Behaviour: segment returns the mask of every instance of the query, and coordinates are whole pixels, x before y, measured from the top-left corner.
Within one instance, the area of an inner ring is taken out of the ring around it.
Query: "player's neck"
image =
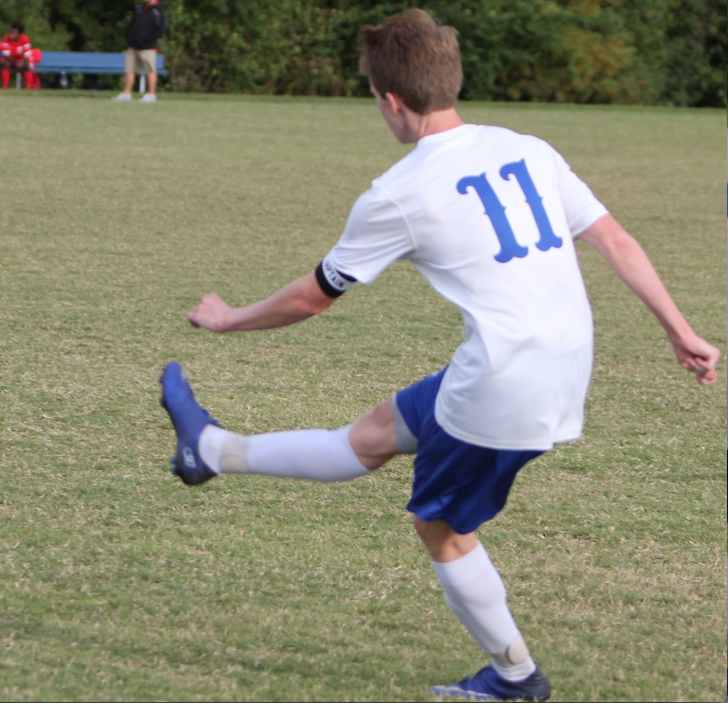
[[[410,113],[409,127],[415,142],[419,141],[421,138],[446,131],[460,126],[464,124],[454,107],[443,110],[435,111],[425,115],[421,115],[414,113]]]

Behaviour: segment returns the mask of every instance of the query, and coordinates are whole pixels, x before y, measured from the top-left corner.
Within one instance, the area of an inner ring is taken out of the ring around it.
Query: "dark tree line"
[[[475,99],[726,106],[726,0],[437,0],[389,2],[338,0],[165,0],[171,25],[163,46],[170,72],[169,89],[283,94],[366,95],[367,81],[357,71],[360,27],[383,21],[388,15],[416,5],[459,30],[465,74],[464,99]],[[17,18],[25,22],[34,44],[42,48],[84,51],[118,51],[125,48],[125,30],[134,2],[125,0],[0,0],[0,22],[7,24]]]

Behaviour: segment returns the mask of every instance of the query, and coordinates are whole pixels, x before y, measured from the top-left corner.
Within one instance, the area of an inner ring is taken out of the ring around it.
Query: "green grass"
[[[397,460],[374,478],[334,486],[232,476],[191,490],[167,474],[174,434],[158,403],[157,374],[171,357],[184,363],[200,398],[229,428],[243,432],[346,424],[394,391],[445,364],[463,334],[456,310],[436,297],[408,264],[395,264],[373,287],[357,287],[325,314],[292,329],[219,338],[190,328],[183,317],[203,293],[215,290],[235,304],[253,301],[313,268],[337,238],[352,202],[371,180],[409,150],[394,143],[371,100],[169,98],[154,106],[111,104],[106,96],[9,93],[3,95],[0,305],[0,528],[0,698],[7,700],[431,700],[426,685],[457,679],[481,666],[485,658],[450,613],[405,511],[411,473],[408,460]],[[585,439],[544,456],[520,474],[507,509],[480,534],[510,588],[510,603],[536,658],[552,679],[555,701],[723,700],[726,639],[726,391],[724,362],[718,386],[702,390],[675,362],[659,327],[592,251],[579,249],[597,321],[597,351]],[[549,139],[644,245],[697,331],[726,349],[725,127],[723,111],[479,104],[462,105],[466,120],[505,125]]]

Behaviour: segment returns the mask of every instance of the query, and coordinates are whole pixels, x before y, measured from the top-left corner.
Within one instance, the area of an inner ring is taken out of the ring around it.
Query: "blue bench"
[[[124,74],[126,52],[122,53],[67,52],[43,51],[41,61],[36,64],[35,71],[41,74],[49,73],[65,75],[80,74]],[[156,67],[158,75],[167,75],[168,73],[164,68],[164,55],[157,54],[156,61]],[[146,71],[142,66],[140,82],[140,93],[146,92]]]

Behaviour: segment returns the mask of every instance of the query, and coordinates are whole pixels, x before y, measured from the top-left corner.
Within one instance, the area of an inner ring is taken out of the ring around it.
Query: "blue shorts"
[[[495,517],[504,507],[516,474],[527,462],[544,453],[540,451],[501,450],[477,446],[457,439],[448,434],[435,420],[435,402],[445,369],[395,394],[396,404],[406,425],[417,440],[412,496],[406,508],[425,521],[443,520],[456,532],[462,534],[473,532],[483,523]]]

